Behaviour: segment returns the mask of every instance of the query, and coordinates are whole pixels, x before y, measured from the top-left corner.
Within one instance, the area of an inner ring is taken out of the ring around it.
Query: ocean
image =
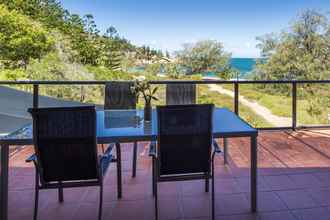
[[[238,77],[242,79],[246,78],[252,71],[256,64],[256,59],[254,58],[231,58],[229,62],[230,62],[231,67],[239,71],[239,73],[240,73]],[[143,66],[136,66],[138,67],[131,68],[129,71],[129,72],[134,73],[143,73],[145,69],[145,67]],[[216,77],[216,73],[212,72],[208,72],[202,75],[204,75],[210,77]]]
[[[240,72],[240,78],[244,78],[250,73],[251,73],[256,64],[256,59],[254,58],[231,58],[230,63],[230,64],[232,67]]]
[[[254,58],[231,58],[229,62],[230,62],[231,67],[239,71],[239,76],[234,76],[234,78],[244,79],[245,78],[251,73],[254,68],[256,64],[256,59]],[[210,77],[217,77],[217,74],[213,72],[208,72],[202,75]]]

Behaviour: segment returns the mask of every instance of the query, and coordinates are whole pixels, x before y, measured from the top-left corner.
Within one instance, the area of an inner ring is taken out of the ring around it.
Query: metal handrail
[[[328,80],[154,80],[148,81],[152,84],[174,84],[178,83],[197,84],[290,84],[294,83],[301,84],[305,84],[309,83],[314,84],[326,84],[330,83],[330,79]],[[0,85],[31,85],[35,84],[44,85],[92,85],[90,84],[97,85],[101,85],[113,82],[119,82],[117,81],[128,82],[132,82],[132,80],[110,80],[112,81],[102,80],[70,81],[66,81],[62,80],[58,81],[50,81],[28,80],[18,80],[16,81],[0,81]]]
[[[230,84],[234,85],[234,112],[239,116],[239,85],[242,84],[290,84],[292,89],[291,88],[292,96],[292,125],[287,127],[274,127],[260,128],[258,129],[275,130],[291,129],[294,130],[298,129],[317,128],[330,128],[330,125],[314,126],[297,126],[297,84],[330,84],[330,79],[328,80],[154,80],[148,81],[152,84],[162,85],[167,84],[179,84],[183,83],[188,84]],[[121,81],[122,82],[134,82],[131,80],[117,80],[105,81],[107,80],[100,81],[96,80],[80,81],[49,81],[27,80],[20,80],[16,81],[0,81],[0,85],[33,85],[33,107],[38,107],[39,99],[39,85],[104,85],[108,83]]]

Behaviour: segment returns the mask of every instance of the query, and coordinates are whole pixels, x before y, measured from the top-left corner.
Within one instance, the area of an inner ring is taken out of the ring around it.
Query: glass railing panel
[[[239,84],[239,113],[241,117],[251,124],[256,127],[288,127],[292,125],[292,113],[291,84]]]
[[[297,84],[297,126],[311,126],[326,125],[330,125],[330,84],[309,84]]]

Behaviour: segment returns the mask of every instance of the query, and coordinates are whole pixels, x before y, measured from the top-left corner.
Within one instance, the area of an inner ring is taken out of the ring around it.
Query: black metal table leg
[[[138,146],[137,142],[134,142],[133,151],[133,156],[132,171],[132,176],[133,178],[136,177],[136,171],[137,155],[137,150]]]
[[[257,210],[257,136],[252,136],[251,139],[251,210],[252,212],[256,212]]]
[[[1,153],[0,158],[1,162],[0,169],[0,220],[7,220],[8,218],[8,179],[9,159],[9,146],[7,145],[1,145],[0,147],[1,147],[0,151]]]
[[[116,148],[117,164],[117,195],[118,199],[122,198],[122,181],[121,158],[121,150],[120,143],[116,143],[115,146],[116,144]]]

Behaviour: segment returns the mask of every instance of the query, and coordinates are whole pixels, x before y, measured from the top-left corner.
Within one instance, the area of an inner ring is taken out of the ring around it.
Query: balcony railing
[[[150,81],[150,83],[155,85],[178,84],[188,84],[205,85],[216,84],[225,85],[223,84],[231,85],[235,88],[233,90],[234,94],[233,103],[234,108],[233,109],[236,114],[239,115],[240,105],[239,99],[240,93],[240,85],[254,84],[263,85],[285,85],[290,86],[291,94],[291,104],[292,114],[291,112],[292,121],[291,126],[286,126],[276,127],[272,126],[268,127],[258,127],[258,129],[269,130],[279,130],[290,129],[294,130],[298,129],[323,128],[330,128],[330,124],[314,125],[298,125],[297,120],[297,114],[299,113],[297,107],[297,87],[301,85],[311,84],[316,85],[330,85],[330,80],[239,80],[235,81],[221,80],[163,80],[159,81]],[[78,85],[82,86],[85,85],[104,85],[113,81],[0,81],[0,85],[28,85],[33,86],[33,107],[39,107],[39,86],[42,85],[61,85],[59,86]]]

